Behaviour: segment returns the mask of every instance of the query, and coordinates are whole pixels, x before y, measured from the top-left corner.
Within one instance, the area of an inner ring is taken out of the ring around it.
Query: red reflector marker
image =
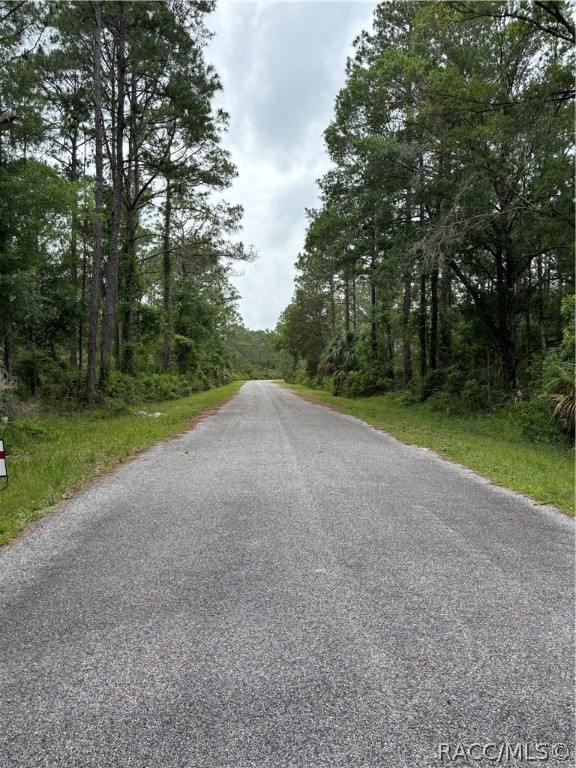
[[[7,472],[4,447],[3,440],[0,439],[0,477],[7,477]]]

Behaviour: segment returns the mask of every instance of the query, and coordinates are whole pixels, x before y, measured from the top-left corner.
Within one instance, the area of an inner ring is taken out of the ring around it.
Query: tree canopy
[[[304,359],[310,373],[337,372],[336,386],[355,393],[411,387],[426,396],[439,387],[451,387],[454,395],[475,391],[479,399],[487,402],[495,391],[524,392],[541,385],[542,366],[552,350],[562,344],[562,302],[574,292],[574,225],[572,201],[573,111],[573,27],[569,5],[562,2],[411,2],[392,0],[376,7],[373,28],[357,37],[354,56],[347,62],[347,82],[336,98],[333,120],[325,131],[325,143],[333,165],[319,182],[322,206],[311,212],[304,252],[299,256],[296,292],[279,328],[295,360]],[[353,347],[354,355],[332,354],[345,346]],[[329,339],[318,334],[317,317],[323,317],[323,332]]]
[[[73,395],[91,403],[114,389],[122,378],[151,372],[183,377],[195,388],[229,379],[232,368],[226,337],[241,325],[235,307],[237,297],[228,280],[233,261],[254,259],[254,252],[237,241],[243,211],[218,198],[236,177],[236,167],[220,143],[229,116],[213,107],[213,97],[221,86],[216,72],[204,57],[209,34],[204,20],[214,7],[213,0],[50,2],[0,0],[0,290],[1,361],[7,379],[14,378],[28,394]]]

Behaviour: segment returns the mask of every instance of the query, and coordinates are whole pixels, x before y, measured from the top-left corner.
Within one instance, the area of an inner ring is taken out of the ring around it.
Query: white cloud
[[[303,245],[306,225],[305,208],[317,206],[317,188],[315,182],[328,168],[329,161],[324,151],[323,132],[332,118],[335,95],[345,82],[344,70],[347,56],[352,52],[352,41],[362,29],[370,28],[375,3],[340,0],[246,2],[242,0],[223,0],[207,24],[217,34],[208,47],[207,58],[218,72],[224,89],[215,102],[230,114],[230,129],[223,142],[238,168],[239,177],[226,196],[231,202],[243,204],[245,210],[243,240],[255,246],[260,258],[253,264],[240,265],[233,281],[241,296],[239,310],[249,328],[274,328],[280,313],[289,302],[293,291],[294,263]]]

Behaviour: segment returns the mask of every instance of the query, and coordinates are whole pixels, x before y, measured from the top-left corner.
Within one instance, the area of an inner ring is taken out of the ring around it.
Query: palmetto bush
[[[575,384],[576,368],[573,360],[565,360],[556,355],[548,366],[548,375],[543,394],[553,411],[553,415],[560,423],[565,431],[574,434],[575,430],[576,403],[575,396]]]
[[[332,338],[322,354],[318,371],[321,375],[332,374],[335,394],[338,394],[341,390],[344,382],[349,373],[358,367],[358,359],[356,350],[356,346],[358,339],[357,334],[353,331],[347,331]]]
[[[565,432],[574,435],[576,405],[575,401],[576,369],[575,361],[576,331],[576,295],[565,296],[562,302],[562,314],[564,322],[563,337],[562,342],[559,347],[549,352],[544,362],[542,397],[547,401],[553,412],[554,417],[558,420]]]

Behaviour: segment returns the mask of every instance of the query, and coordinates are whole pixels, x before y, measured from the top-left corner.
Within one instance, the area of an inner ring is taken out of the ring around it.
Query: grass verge
[[[162,413],[159,417],[138,415],[139,406],[130,406],[115,412],[107,410],[80,412],[64,415],[49,414],[38,418],[24,419],[8,425],[4,434],[10,485],[0,495],[0,545],[5,543],[19,534],[29,522],[51,511],[54,505],[72,495],[87,482],[96,478],[157,441],[189,429],[195,417],[223,402],[238,390],[243,382],[235,382],[229,385],[175,400],[146,404],[141,408],[148,413]]]
[[[393,435],[404,442],[430,448],[441,456],[467,466],[498,484],[524,493],[541,503],[552,504],[571,515],[575,515],[574,480],[574,451],[568,447],[553,444],[532,442],[522,435],[521,428],[505,413],[496,414],[479,412],[461,416],[449,416],[444,412],[433,411],[424,404],[406,405],[400,403],[394,394],[352,399],[297,385],[285,385],[296,393],[311,399],[334,406],[341,411],[355,416]]]

